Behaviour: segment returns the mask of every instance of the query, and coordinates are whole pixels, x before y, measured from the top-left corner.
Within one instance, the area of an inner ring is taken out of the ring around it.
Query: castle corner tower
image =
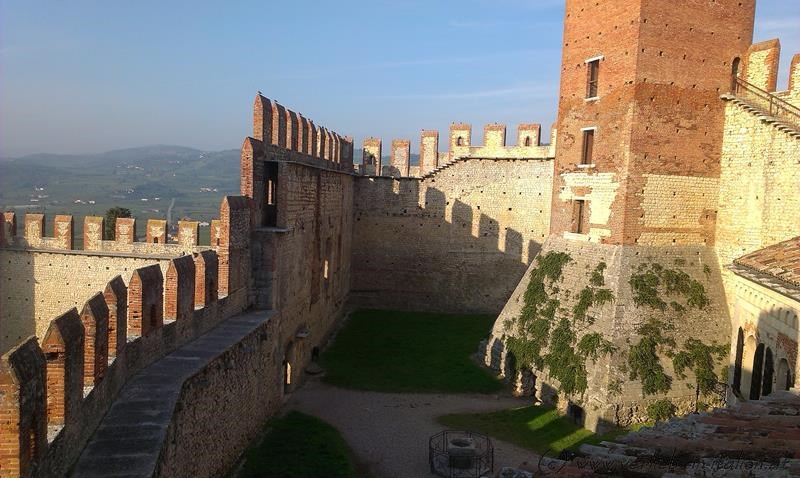
[[[714,242],[721,164],[725,104],[719,97],[730,89],[735,67],[752,42],[755,0],[566,0],[550,236],[498,318],[486,351],[486,363],[514,382],[517,392],[551,403],[593,431],[611,425],[623,426],[648,420],[647,406],[668,403],[683,414],[695,408],[697,397],[715,405],[721,395],[713,388],[727,377],[720,374],[731,328]],[[683,359],[703,355],[697,363]]]

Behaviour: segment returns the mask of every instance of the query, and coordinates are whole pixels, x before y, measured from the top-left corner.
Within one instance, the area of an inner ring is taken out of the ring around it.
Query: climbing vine
[[[647,416],[654,422],[667,420],[676,415],[677,408],[669,399],[662,399],[650,404],[647,408]]]
[[[564,269],[573,260],[569,254],[561,252],[548,252],[537,257],[536,267],[530,272],[530,280],[523,295],[523,306],[518,317],[506,322],[506,329],[513,332],[506,340],[507,348],[515,357],[518,364],[545,371],[559,382],[559,391],[571,395],[582,395],[588,387],[587,360],[595,361],[619,350],[602,333],[589,330],[596,322],[591,310],[616,300],[614,294],[605,285],[606,262],[601,262],[588,273],[587,285],[576,293],[558,288]],[[671,358],[676,376],[684,380],[686,370],[691,370],[697,378],[698,387],[703,394],[711,391],[719,377],[714,371],[715,363],[723,358],[728,348],[714,343],[708,345],[697,339],[688,339],[679,348],[674,337],[675,318],[691,309],[702,310],[711,304],[703,284],[678,267],[666,268],[657,263],[641,264],[629,280],[635,305],[652,310],[653,314],[635,327],[639,342],[630,343],[619,369],[622,375],[641,382],[644,396],[668,392],[672,388],[673,378],[665,371],[660,356]],[[609,393],[618,394],[622,392],[622,378],[616,377],[609,382]],[[669,412],[668,401],[659,405],[658,416]],[[572,300],[571,310],[562,306],[561,299]],[[675,266],[685,266],[685,259],[675,259]]]
[[[550,293],[556,294],[560,291],[556,284],[560,280],[564,266],[573,260],[565,253],[551,252],[537,257],[537,267],[531,271],[531,279],[523,296],[524,304],[519,317],[506,326],[516,326],[517,335],[506,340],[509,349],[519,362],[541,369],[546,368],[549,374],[559,381],[561,391],[567,394],[581,394],[586,390],[588,377],[586,367],[587,359],[595,360],[602,355],[612,353],[616,348],[599,333],[584,333],[579,340],[579,335],[594,323],[594,318],[586,314],[590,308],[604,304],[615,299],[610,290],[595,288],[604,285],[603,272],[606,267],[605,263],[599,264],[592,273],[589,282],[596,287],[588,286],[579,292],[577,301],[573,308],[571,320],[557,298],[550,298]]]
[[[641,337],[639,343],[630,346],[628,354],[629,375],[631,379],[641,379],[643,394],[648,395],[666,392],[671,389],[672,378],[666,374],[658,356],[659,348],[673,348],[675,344],[674,340],[666,336],[663,332],[671,331],[674,327],[667,323],[655,319],[651,319],[637,327],[636,331]]]
[[[673,367],[679,378],[686,379],[685,371],[690,368],[697,379],[697,385],[701,393],[705,394],[711,391],[719,377],[714,371],[714,363],[724,358],[728,347],[714,343],[708,345],[697,339],[687,338],[679,351],[673,336],[675,315],[684,313],[689,309],[703,310],[711,303],[703,285],[682,270],[665,268],[659,264],[642,265],[629,281],[633,292],[633,300],[636,305],[651,308],[662,313],[659,318],[650,317],[637,327],[636,332],[641,337],[638,343],[630,346],[628,357],[629,375],[631,379],[640,379],[644,396],[666,392],[671,389],[673,379],[665,371],[659,359],[660,353],[672,359]],[[675,265],[685,265],[685,260],[676,258]],[[703,272],[708,275],[709,271],[706,265]]]
[[[714,342],[710,345],[705,344],[697,339],[689,338],[683,345],[683,349],[674,355],[672,359],[674,368],[676,373],[681,378],[685,378],[684,372],[687,368],[692,369],[696,377],[698,386],[701,393],[706,394],[712,391],[716,383],[720,381],[720,378],[714,370],[715,362],[724,359],[727,354],[727,347],[719,345]]]

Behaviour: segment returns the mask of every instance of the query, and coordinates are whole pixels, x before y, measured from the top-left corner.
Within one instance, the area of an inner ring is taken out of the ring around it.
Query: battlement
[[[329,168],[349,172],[353,172],[353,141],[351,137],[342,136],[321,126],[316,126],[313,121],[284,107],[275,101],[270,100],[259,93],[255,96],[253,119],[253,137],[266,152],[266,145],[272,145],[282,149],[299,153],[302,156],[293,156],[289,159],[303,162],[307,162]]]
[[[795,54],[792,58],[789,71],[788,86],[787,90],[777,91],[778,74],[781,51],[780,39],[772,39],[751,45],[740,60],[737,73],[738,78],[753,86],[766,92],[772,93],[779,98],[795,106],[800,106],[800,53]]]
[[[33,470],[49,476],[63,476],[78,457],[84,445],[128,378],[171,351],[201,335],[223,320],[244,310],[247,292],[242,289],[234,295],[218,299],[218,290],[209,291],[207,287],[218,285],[217,256],[212,250],[171,259],[165,278],[157,264],[136,269],[130,276],[128,288],[120,275],[109,281],[104,291],[97,291],[80,310],[71,308],[51,321],[43,338],[30,337],[3,355],[0,361],[0,408],[3,414],[13,418],[0,425],[0,433],[7,437],[0,455],[0,469],[14,476],[29,476]],[[202,304],[198,304],[197,296],[202,296]]]
[[[392,142],[390,154],[390,164],[387,171],[382,171],[383,175],[387,175],[397,177],[408,177],[409,175],[411,148],[410,150],[411,144],[410,140],[402,139],[394,139]]]
[[[146,234],[144,243],[136,240],[136,218],[117,218],[115,226],[115,237],[112,241],[104,239],[105,219],[99,216],[85,216],[83,227],[83,251],[99,253],[118,253],[151,256],[171,257],[206,250],[209,246],[199,246],[199,223],[195,221],[179,221],[176,242],[168,242],[167,225],[166,220],[150,219],[146,221]],[[45,215],[38,213],[27,213],[24,217],[23,235],[18,235],[16,213],[5,211],[2,232],[0,236],[0,247],[10,248],[61,251],[77,251],[75,245],[73,216],[67,215],[57,215],[53,218],[52,237],[45,236],[47,219]],[[219,226],[218,221],[212,223],[211,245],[214,245]]]
[[[393,139],[392,144],[390,166],[380,168],[381,138],[366,138],[363,143],[364,159],[360,173],[364,175],[378,175],[400,177],[421,177],[442,166],[458,159],[473,157],[484,158],[511,159],[551,158],[555,156],[555,148],[556,128],[552,130],[550,144],[541,144],[541,125],[533,123],[518,124],[516,145],[506,145],[507,128],[505,124],[495,123],[485,125],[483,145],[472,145],[472,126],[466,123],[453,123],[450,127],[448,142],[450,151],[439,152],[439,132],[434,130],[422,130],[420,140],[419,166],[415,167],[410,165],[406,166],[403,158],[410,157],[410,141],[406,139]]]
[[[378,138],[369,137],[363,141],[362,150],[362,162],[360,170],[361,174],[368,175],[379,175],[382,171],[382,141]]]

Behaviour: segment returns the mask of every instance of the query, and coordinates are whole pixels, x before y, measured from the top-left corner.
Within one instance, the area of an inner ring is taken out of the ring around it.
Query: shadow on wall
[[[450,201],[442,190],[428,186],[424,193],[424,205],[420,196],[420,181],[416,179],[358,178],[356,182],[356,220],[354,230],[352,300],[356,305],[364,307],[463,313],[498,313],[502,308],[537,253],[546,234],[546,223],[539,232],[531,219],[530,198],[511,192],[480,197],[483,187],[473,181],[465,185],[458,198]],[[549,203],[542,207],[534,206],[536,211],[546,217],[549,213]],[[526,234],[516,228],[507,225],[525,224],[529,227]],[[483,204],[473,206],[460,199]]]
[[[18,311],[16,317],[6,317],[3,313],[0,317],[6,318],[0,322],[0,354],[4,353],[27,337],[36,334],[35,305],[36,298],[34,292],[35,284],[33,263],[35,259],[32,255],[9,250],[0,252],[0,270],[0,309]]]

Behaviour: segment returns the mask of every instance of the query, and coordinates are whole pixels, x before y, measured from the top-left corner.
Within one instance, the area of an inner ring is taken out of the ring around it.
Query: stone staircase
[[[763,123],[770,124],[775,128],[795,138],[800,138],[800,117],[797,112],[799,109],[774,94],[758,89],[749,84],[743,85],[740,94],[725,93],[719,97],[724,101],[728,101],[738,106],[748,112],[758,117]],[[767,106],[762,106],[765,104],[771,106],[774,104],[781,104],[783,109],[774,108],[778,111],[784,112],[781,116],[771,114]],[[756,94],[748,96],[748,92],[753,92]]]
[[[428,179],[445,170],[457,164],[471,160],[482,160],[505,161],[542,161],[544,158],[516,158],[494,157],[481,157],[466,156],[462,157],[459,157],[449,161],[420,176],[420,179]]]
[[[421,179],[427,179],[432,177],[438,173],[447,169],[456,164],[460,162],[464,162],[468,160],[474,158],[466,157],[460,157],[449,161],[443,164],[428,172],[421,176]]]

